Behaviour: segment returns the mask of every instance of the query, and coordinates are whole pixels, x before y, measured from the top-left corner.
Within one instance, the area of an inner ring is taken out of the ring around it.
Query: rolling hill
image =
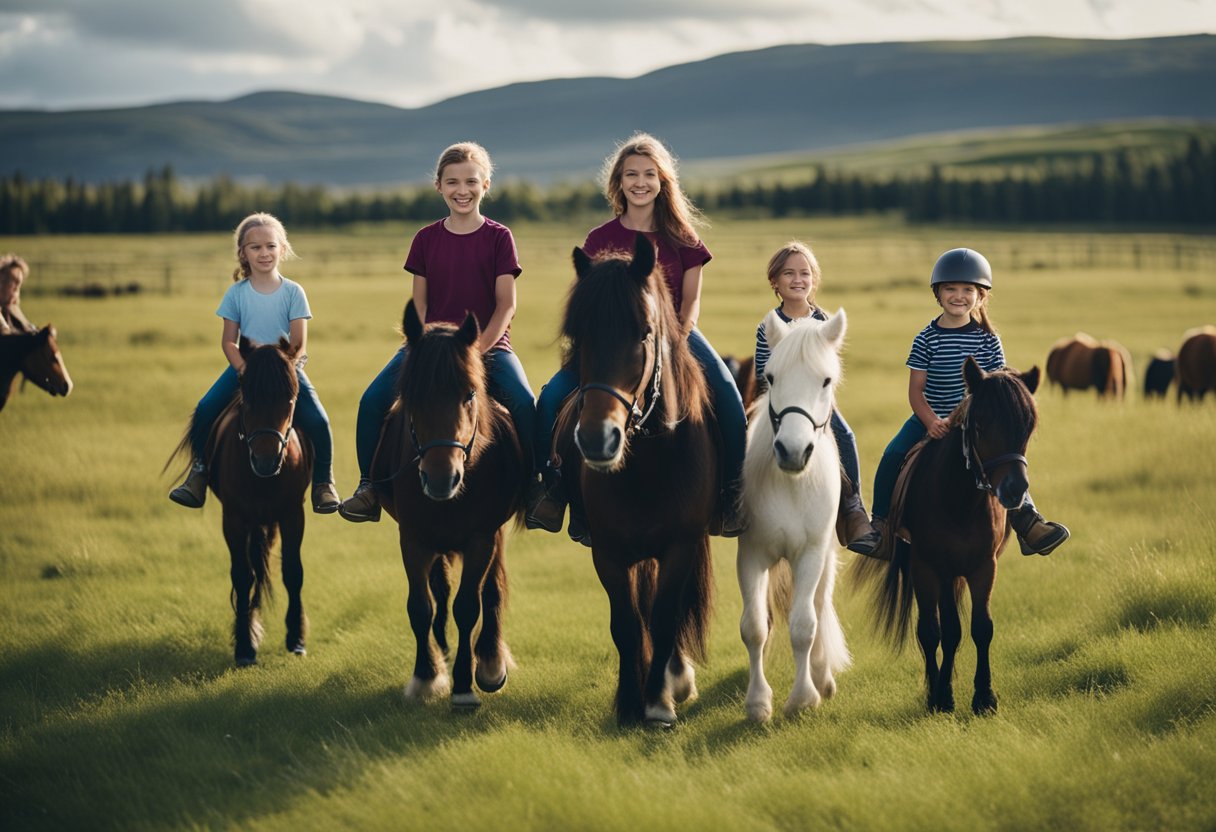
[[[74,177],[86,181],[140,177],[149,167],[171,164],[182,177],[218,176],[353,186],[425,181],[440,149],[452,141],[473,137],[490,148],[502,177],[550,181],[585,176],[595,170],[614,142],[637,130],[648,130],[667,140],[687,163],[800,153],[935,134],[1017,127],[1157,119],[1216,121],[1216,35],[1195,35],[1119,41],[1021,38],[992,41],[783,46],[731,54],[663,69],[633,79],[579,78],[515,84],[468,94],[412,110],[340,98],[283,92],[258,93],[223,102],[180,102],[136,108],[66,112],[6,111],[0,119],[0,169],[33,177]]]

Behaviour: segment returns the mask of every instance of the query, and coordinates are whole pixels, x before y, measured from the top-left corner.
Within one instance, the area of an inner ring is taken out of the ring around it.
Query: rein
[[[655,353],[650,390],[646,410],[642,410],[638,403],[640,397],[643,393],[642,385],[635,391],[631,400],[613,386],[597,382],[588,382],[578,387],[576,405],[577,409],[581,411],[586,391],[595,390],[607,393],[624,405],[629,414],[625,427],[627,436],[638,434],[649,436],[652,431],[644,426],[652,414],[660,398],[663,364],[663,350],[659,338],[654,338],[654,330],[646,337],[655,341]]]
[[[1024,454],[1013,452],[1001,454],[986,461],[981,459],[971,438],[972,428],[970,420],[970,409],[969,405],[961,423],[961,436],[963,457],[966,467],[973,475],[977,490],[989,493],[995,493],[994,487],[989,479],[989,473],[997,467],[1010,462],[1019,462],[1028,468],[1028,460]]]
[[[255,476],[262,478],[269,478],[277,476],[281,471],[288,446],[295,432],[294,425],[289,426],[287,432],[283,433],[273,428],[260,428],[248,433],[245,424],[245,407],[243,401],[240,411],[240,425],[238,433],[238,437],[247,444],[250,466]],[[275,469],[269,474],[260,474],[254,464],[253,442],[258,438],[265,435],[272,436],[278,440],[279,446]],[[291,417],[294,418],[295,398],[291,402]]]

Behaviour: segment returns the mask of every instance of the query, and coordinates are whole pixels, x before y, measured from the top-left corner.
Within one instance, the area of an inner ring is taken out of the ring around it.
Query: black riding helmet
[[[977,251],[967,248],[956,248],[943,253],[936,261],[931,277],[931,286],[947,283],[969,283],[991,289],[992,285],[992,270],[986,258]]]

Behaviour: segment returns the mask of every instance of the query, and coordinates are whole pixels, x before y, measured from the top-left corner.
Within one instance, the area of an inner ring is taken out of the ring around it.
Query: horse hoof
[[[670,728],[674,726],[677,720],[676,714],[671,708],[660,705],[647,705],[644,714],[644,720],[647,725],[655,727]]]
[[[750,721],[763,724],[771,720],[772,710],[771,704],[767,703],[751,703],[746,706],[746,710],[747,716]]]
[[[289,645],[287,648],[288,652],[297,656],[305,656],[307,652],[304,642],[297,642],[293,645]]]
[[[987,716],[997,713],[997,701],[994,693],[989,691],[982,693],[977,692],[973,698],[972,707],[973,713],[977,716]]]
[[[451,699],[451,703],[453,710],[462,711],[469,711],[477,709],[482,703],[475,693],[471,692],[465,693],[457,693],[452,695]]]
[[[450,689],[450,678],[445,674],[429,679],[423,679],[416,676],[412,677],[405,689],[405,695],[406,699],[425,701],[435,699],[446,695]]]
[[[256,666],[257,662],[256,655],[248,656],[237,655],[235,658],[235,665],[240,668]]]
[[[491,682],[483,681],[478,675],[476,678],[477,685],[479,689],[486,693],[497,693],[505,687],[508,679],[508,673],[504,667],[503,675],[499,680]]]

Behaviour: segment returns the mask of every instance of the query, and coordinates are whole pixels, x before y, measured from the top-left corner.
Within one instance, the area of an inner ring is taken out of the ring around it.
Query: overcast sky
[[[519,81],[591,75],[636,76],[657,68],[729,52],[785,43],[987,38],[1034,34],[1076,37],[1122,38],[1216,31],[1216,0],[602,0],[593,3],[580,0],[0,0],[0,108],[64,109],[120,106],[184,99],[223,99],[259,90],[282,89],[333,94],[414,108],[461,93]]]

